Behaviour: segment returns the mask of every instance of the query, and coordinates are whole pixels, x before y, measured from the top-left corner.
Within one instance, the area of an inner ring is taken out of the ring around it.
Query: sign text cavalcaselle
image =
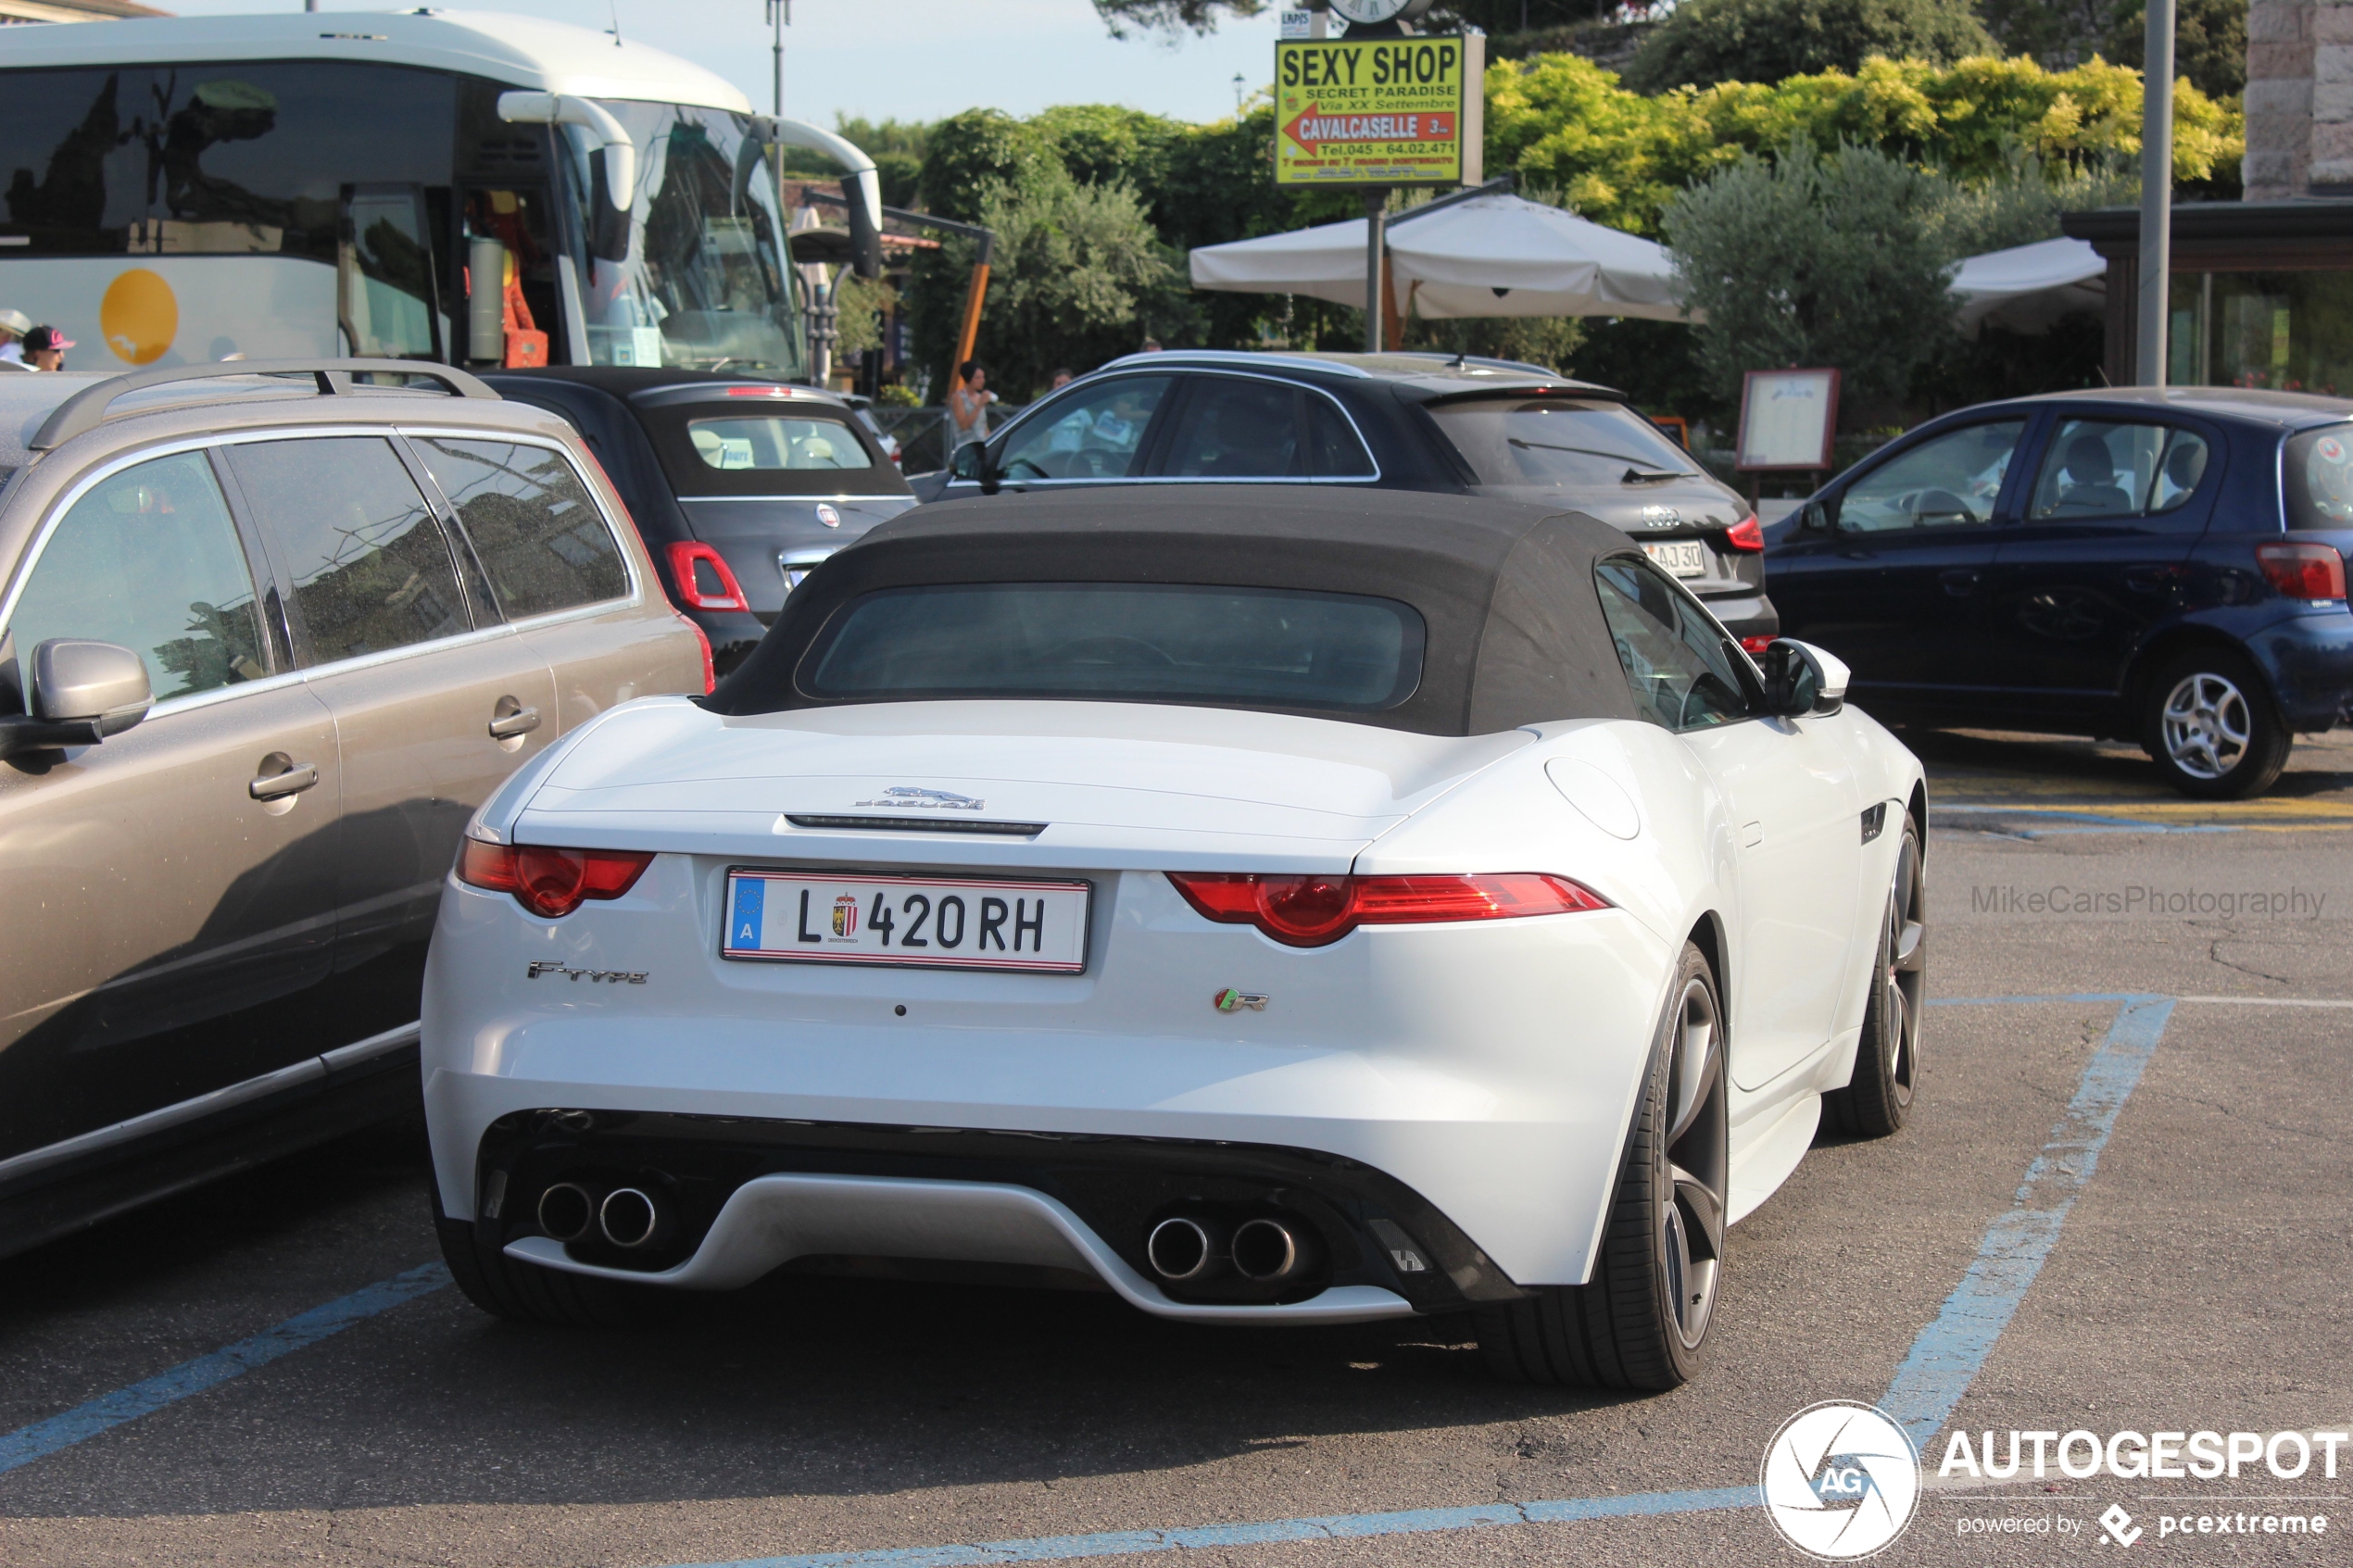
[[[1277,46],[1276,180],[1278,186],[1367,186],[1476,184],[1481,176],[1484,39],[1477,34],[1326,41],[1280,41]]]

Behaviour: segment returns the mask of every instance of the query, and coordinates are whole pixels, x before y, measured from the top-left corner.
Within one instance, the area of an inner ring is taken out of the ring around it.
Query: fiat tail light
[[[1272,939],[1293,947],[1319,947],[1337,941],[1360,925],[1457,922],[1589,911],[1610,907],[1607,900],[1568,878],[1542,873],[1338,876],[1168,872],[1169,880],[1197,912],[1213,922],[1252,925]]]
[[[1756,516],[1752,514],[1730,527],[1725,534],[1726,542],[1735,551],[1753,552],[1763,551],[1765,544],[1760,522]]]
[[[666,547],[674,583],[681,601],[691,608],[718,611],[749,611],[749,603],[735,575],[721,554],[709,545],[693,542],[673,542]]]
[[[2343,599],[2347,596],[2345,558],[2334,547],[2322,543],[2276,541],[2257,545],[2256,553],[2262,573],[2272,587],[2285,597],[2311,600]]]
[[[460,882],[486,891],[510,893],[528,911],[552,920],[573,912],[585,899],[610,900],[626,894],[654,858],[650,852],[575,849],[492,844],[471,838],[463,839],[456,872]]]

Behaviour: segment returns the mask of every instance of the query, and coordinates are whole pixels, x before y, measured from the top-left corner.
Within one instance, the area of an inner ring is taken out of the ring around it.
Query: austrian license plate
[[[1679,541],[1673,542],[1642,544],[1642,551],[1652,561],[1679,578],[1701,577],[1706,574],[1708,568],[1706,546],[1701,541]]]
[[[728,872],[724,959],[825,962],[1076,973],[1086,968],[1091,884],[1084,881],[915,877],[867,873],[815,877],[800,872],[733,870]]]

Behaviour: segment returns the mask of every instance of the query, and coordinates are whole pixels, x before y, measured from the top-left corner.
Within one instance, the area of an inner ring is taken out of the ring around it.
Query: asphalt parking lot
[[[1787,1417],[1825,1399],[1882,1403],[1920,1437],[1931,1479],[1887,1562],[2030,1563],[2117,1552],[2102,1513],[2132,1514],[2130,1553],[2229,1562],[2353,1562],[2353,1448],[2287,1480],[2251,1461],[2233,1481],[1936,1476],[1952,1432],[2343,1431],[2353,1424],[2353,1253],[2347,1212],[2353,1157],[2340,1107],[2353,1042],[2353,735],[2303,743],[2276,791],[2257,802],[2207,807],[2168,795],[2129,747],[1975,734],[1910,736],[1931,768],[1931,972],[1922,1101],[1895,1139],[1819,1145],[1783,1190],[1736,1231],[1705,1375],[1675,1395],[1628,1399],[1493,1384],[1455,1323],[1246,1334],[1159,1323],[1102,1297],[791,1279],[699,1304],[676,1326],[634,1335],[524,1331],[486,1319],[439,1281],[417,1127],[392,1127],[181,1198],[0,1264],[0,1562],[46,1563],[812,1564],[1185,1560],[1249,1566],[1453,1562],[1797,1563],[1754,1501],[1760,1456]],[[2209,1534],[2159,1521],[2270,1514],[2326,1517],[2326,1534]]]

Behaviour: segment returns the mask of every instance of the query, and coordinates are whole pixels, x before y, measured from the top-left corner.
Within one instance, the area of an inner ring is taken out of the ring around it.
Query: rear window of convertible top
[[[1412,607],[1391,599],[1302,590],[1114,583],[957,584],[878,590],[854,601],[837,616],[801,660],[796,684],[811,698],[850,701],[937,698],[1051,698],[1236,705],[1284,709],[1379,710],[1403,703],[1420,684],[1425,637],[1424,619]]]

